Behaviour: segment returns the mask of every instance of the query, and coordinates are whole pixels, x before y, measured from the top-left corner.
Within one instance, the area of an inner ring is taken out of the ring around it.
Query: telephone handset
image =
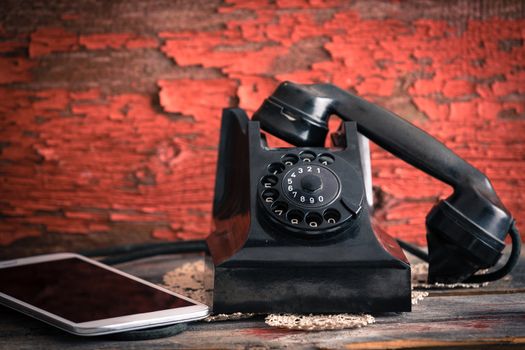
[[[520,249],[520,238],[511,215],[498,198],[486,177],[431,136],[392,113],[332,85],[301,85],[285,82],[268,98],[250,120],[242,109],[227,109],[223,111],[213,210],[214,228],[207,241],[214,268],[214,312],[296,312],[300,313],[395,312],[411,310],[411,287],[410,266],[397,241],[371,222],[369,205],[366,200],[359,132],[400,158],[454,187],[453,195],[438,203],[426,218],[430,282],[478,282],[502,277],[516,264]],[[505,245],[503,241],[509,230],[513,244],[511,256],[504,267],[491,274],[478,276],[474,272],[497,264]],[[333,113],[344,119],[340,129],[331,136],[335,148],[324,148],[328,119]],[[298,147],[292,148],[269,148],[260,128]]]
[[[301,85],[284,81],[254,115],[254,120],[260,121],[262,129],[296,146],[323,146],[328,129],[328,120],[334,113],[344,121],[356,121],[358,131],[391,153],[454,188],[453,194],[436,205],[428,215],[426,221],[429,256],[429,282],[441,282],[450,283],[481,279],[471,277],[476,271],[494,266],[501,256],[506,235],[511,231],[515,231],[514,220],[499,198],[486,176],[427,133],[394,114],[380,107],[330,84]],[[513,238],[513,244],[519,249],[520,239]],[[511,263],[515,264],[518,260],[514,257]]]

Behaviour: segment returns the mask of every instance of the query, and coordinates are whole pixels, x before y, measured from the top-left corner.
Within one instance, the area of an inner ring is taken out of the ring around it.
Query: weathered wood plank
[[[500,286],[501,290],[482,288],[479,295],[434,293],[414,307],[412,313],[376,315],[376,324],[360,329],[322,332],[311,332],[293,331],[271,328],[266,325],[262,316],[247,320],[233,322],[193,323],[186,332],[174,337],[142,342],[124,342],[106,338],[82,338],[70,335],[8,309],[0,308],[0,349],[47,349],[73,347],[77,349],[128,349],[143,348],[154,349],[177,348],[248,348],[253,347],[268,348],[288,346],[295,348],[334,348],[365,349],[394,348],[478,347],[482,346],[519,347],[525,343],[525,293],[514,287],[506,289]],[[163,274],[185,262],[199,260],[197,255],[168,255],[119,265],[123,270],[159,283]],[[513,278],[515,285],[522,285],[524,276],[521,272]]]
[[[0,349],[41,349],[75,347],[75,349],[132,349],[147,346],[148,349],[174,348],[247,348],[254,346],[265,348],[288,346],[296,348],[341,348],[347,345],[352,349],[359,348],[361,342],[365,349],[371,341],[375,344],[385,344],[379,342],[400,341],[392,344],[392,348],[423,347],[422,342],[427,341],[427,346],[443,346],[448,341],[454,341],[453,345],[485,342],[500,342],[504,345],[522,344],[525,331],[525,293],[506,295],[462,296],[430,297],[415,307],[412,313],[378,316],[376,324],[360,329],[323,332],[305,332],[276,329],[266,326],[261,318],[243,322],[193,323],[187,331],[174,337],[143,342],[118,342],[105,338],[82,338],[69,335],[9,310],[0,309]]]
[[[472,348],[477,349],[490,347],[490,349],[498,349],[514,347],[524,348],[525,338],[519,337],[520,338],[508,337],[510,338],[493,339],[489,339],[458,341],[424,339],[402,340],[397,340],[373,342],[359,343],[347,345],[345,349],[361,349],[365,350],[382,349],[416,349],[434,349],[438,348],[455,349],[459,349]]]
[[[525,8],[524,1],[425,1],[423,6],[419,2],[365,1],[181,1],[3,0],[0,9],[0,259],[67,249],[84,249],[129,241],[202,238],[209,233],[220,114],[223,107],[241,107],[252,113],[282,80],[334,83],[388,108],[420,126],[487,174],[519,224],[525,220],[525,192],[516,189],[525,188],[525,138],[523,72]],[[384,223],[386,231],[414,242],[424,243],[424,217],[437,198],[446,196],[451,189],[372,145],[373,182],[377,189],[376,217]]]

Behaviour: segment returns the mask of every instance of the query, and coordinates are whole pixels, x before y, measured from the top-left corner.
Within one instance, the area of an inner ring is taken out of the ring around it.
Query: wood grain
[[[0,13],[0,258],[158,239],[204,238],[209,232],[220,112],[223,107],[238,106],[252,113],[281,80],[304,82],[332,82],[396,112],[435,136],[487,174],[518,223],[525,221],[525,101],[524,48],[525,4],[521,1],[423,1],[417,2],[365,1],[139,1],[81,1],[3,0]],[[437,198],[448,195],[450,189],[373,146],[373,176],[377,197],[376,215],[389,233],[424,244],[424,217]]]
[[[497,349],[508,348],[522,348],[525,341],[525,292],[509,287],[503,292],[482,288],[477,295],[448,295],[435,293],[414,306],[412,313],[374,315],[377,323],[360,329],[317,332],[292,331],[268,327],[261,316],[248,320],[210,323],[200,322],[190,324],[188,330],[174,337],[141,342],[126,342],[103,338],[88,338],[76,337],[5,308],[0,308],[0,348],[8,350],[15,349],[49,349],[71,347],[78,349],[124,349],[209,348],[266,349],[287,347],[301,349],[321,348],[326,349],[383,349],[479,348],[488,347]],[[118,265],[123,270],[158,283],[165,272],[200,257],[192,255],[169,255]],[[512,275],[522,284],[524,275]],[[525,265],[525,255],[521,255],[521,266]]]
[[[437,349],[441,348],[452,349],[458,349],[473,348],[475,349],[489,347],[492,349],[508,348],[514,346],[518,347],[521,344],[525,344],[525,338],[521,337],[508,337],[510,338],[492,339],[489,338],[472,341],[455,341],[423,339],[403,340],[395,340],[379,342],[373,342],[359,343],[348,345],[344,348],[349,349],[359,349],[363,350],[368,349],[370,350],[375,349]]]

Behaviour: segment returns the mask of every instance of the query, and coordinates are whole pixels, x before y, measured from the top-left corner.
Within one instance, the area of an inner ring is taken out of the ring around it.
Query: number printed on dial
[[[282,185],[283,191],[288,198],[298,204],[310,207],[318,207],[332,202],[338,194],[340,189],[340,183],[336,175],[330,170],[324,166],[312,165],[301,165],[293,168],[284,176]]]

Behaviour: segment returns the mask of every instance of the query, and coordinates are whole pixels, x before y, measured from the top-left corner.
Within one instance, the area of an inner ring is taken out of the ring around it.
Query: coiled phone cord
[[[484,274],[474,275],[470,277],[463,282],[468,283],[481,283],[493,281],[497,280],[505,276],[512,270],[519,260],[521,249],[521,237],[519,232],[516,226],[515,221],[513,221],[510,228],[509,233],[511,240],[512,244],[512,248],[511,253],[507,261],[504,266],[499,269],[495,271]]]
[[[208,248],[205,240],[190,240],[188,241],[169,242],[127,245],[98,249],[82,252],[81,254],[89,257],[106,256],[101,262],[109,265],[113,265],[140,259],[160,255],[191,253],[208,253]],[[484,274],[473,275],[462,283],[483,283],[497,280],[503,277],[509,273],[519,261],[521,246],[521,237],[514,220],[509,230],[512,246],[511,252],[507,261],[502,267],[495,271]],[[402,240],[396,239],[402,248],[413,255],[428,263],[429,259],[428,254],[422,250]]]
[[[495,271],[483,274],[473,275],[461,283],[475,283],[477,284],[494,281],[500,279],[510,273],[519,260],[521,249],[521,237],[514,220],[509,228],[509,234],[512,243],[512,247],[510,255],[506,263],[499,269]],[[429,257],[427,253],[420,249],[406,242],[399,239],[396,239],[401,248],[429,264]]]

